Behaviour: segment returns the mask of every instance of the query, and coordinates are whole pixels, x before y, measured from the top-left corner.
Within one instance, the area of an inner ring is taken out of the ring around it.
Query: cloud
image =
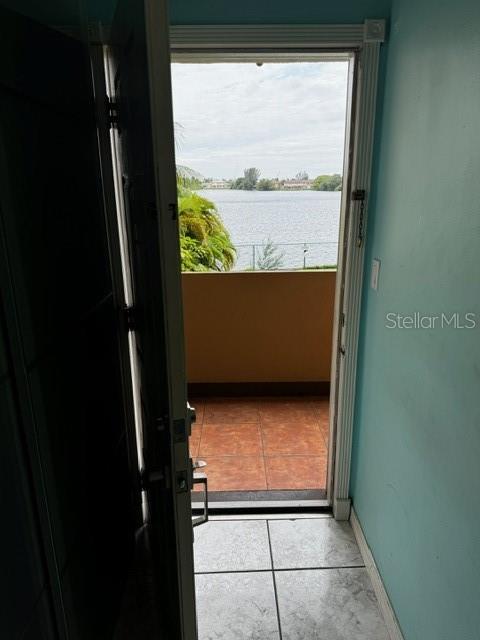
[[[348,62],[296,63],[265,63],[260,67],[252,63],[218,64],[172,64],[172,76],[174,119],[177,124],[177,162],[192,167],[206,177],[227,178],[240,176],[246,166],[257,166],[265,177],[289,177],[304,169],[312,176],[324,173],[342,173]]]

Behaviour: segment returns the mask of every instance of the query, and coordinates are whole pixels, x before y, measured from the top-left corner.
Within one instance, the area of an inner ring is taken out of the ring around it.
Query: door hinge
[[[172,202],[168,204],[168,208],[171,215],[171,219],[173,220],[177,220],[178,218],[178,206],[176,202]]]
[[[122,314],[123,316],[125,329],[128,331],[133,331],[137,328],[136,315],[136,311],[134,306],[130,306],[125,308],[124,306]]]
[[[111,128],[118,126],[118,101],[113,98],[106,96],[107,109],[108,117],[108,121]]]
[[[357,189],[352,192],[352,200],[357,201],[364,201],[366,197],[366,193],[364,189]]]
[[[181,418],[173,420],[173,425],[174,439],[176,443],[181,442],[186,442],[191,434],[191,426],[196,420],[196,412],[194,408],[187,402],[187,413],[186,417]]]
[[[187,422],[185,418],[179,419],[173,419],[173,425],[174,439],[176,443],[181,442],[186,442],[188,437],[187,428]]]
[[[360,205],[358,226],[357,241],[357,246],[360,247],[362,246],[364,238],[364,226],[366,191],[363,189],[357,189],[352,192],[352,201],[359,201]]]

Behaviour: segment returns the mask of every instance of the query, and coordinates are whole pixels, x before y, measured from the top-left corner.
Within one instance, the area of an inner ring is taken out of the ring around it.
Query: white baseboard
[[[333,502],[333,513],[335,520],[342,521],[348,521],[350,518],[351,506],[351,502],[350,498],[346,499],[339,499],[335,498]]]
[[[386,625],[391,640],[404,640],[399,624],[385,588],[371,551],[365,537],[361,526],[355,511],[352,506],[350,517],[350,521],[362,556],[367,570],[370,576],[380,609]]]

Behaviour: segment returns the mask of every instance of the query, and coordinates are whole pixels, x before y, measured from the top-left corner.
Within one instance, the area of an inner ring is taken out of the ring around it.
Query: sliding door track
[[[281,491],[272,490],[268,491],[216,491],[208,493],[209,506],[208,510],[210,515],[274,513],[321,512],[331,512],[331,507],[326,496],[326,492],[321,490]],[[192,495],[192,510],[195,515],[203,510],[203,501],[200,494],[196,500],[195,491]]]

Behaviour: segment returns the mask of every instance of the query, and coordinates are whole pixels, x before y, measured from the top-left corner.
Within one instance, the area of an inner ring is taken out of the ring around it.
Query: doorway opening
[[[197,415],[190,440],[191,459],[203,466],[208,478],[210,509],[316,508],[326,506],[333,459],[331,448],[335,400],[329,389],[338,347],[338,311],[343,279],[343,255],[346,246],[344,185],[348,176],[349,123],[352,101],[353,54],[297,53],[200,54],[173,53],[172,78],[176,147],[188,392]],[[199,492],[193,492],[194,507],[202,499]]]

